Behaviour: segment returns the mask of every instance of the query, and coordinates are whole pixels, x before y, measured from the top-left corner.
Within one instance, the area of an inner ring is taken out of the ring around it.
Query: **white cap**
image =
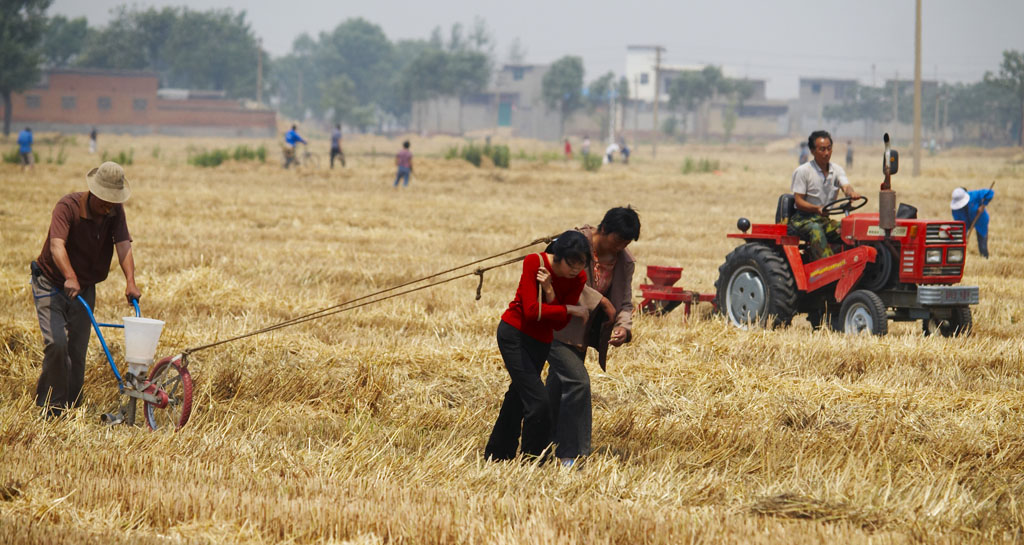
[[[953,211],[964,207],[969,203],[970,197],[966,190],[962,188],[957,188],[952,191],[950,207]]]

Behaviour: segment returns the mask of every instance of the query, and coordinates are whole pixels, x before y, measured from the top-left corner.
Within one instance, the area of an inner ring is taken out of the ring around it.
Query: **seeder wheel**
[[[151,371],[149,381],[167,396],[167,402],[158,404],[146,401],[144,411],[147,424],[153,430],[172,428],[179,429],[187,423],[191,413],[193,384],[191,377],[187,369],[181,367],[180,359],[166,357],[158,362]]]

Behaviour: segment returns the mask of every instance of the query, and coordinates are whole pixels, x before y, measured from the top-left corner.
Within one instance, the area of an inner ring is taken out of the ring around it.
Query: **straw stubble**
[[[789,330],[739,332],[701,308],[685,323],[681,312],[636,318],[634,343],[613,351],[607,374],[592,366],[595,453],[576,470],[525,462],[485,463],[481,454],[508,380],[493,338],[499,314],[514,292],[518,266],[487,272],[481,301],[474,301],[475,277],[198,353],[190,363],[196,387],[192,420],[180,434],[102,427],[97,418],[117,403],[115,384],[95,340],[91,348],[83,408],[60,420],[41,421],[32,405],[42,348],[27,285],[27,263],[39,252],[53,203],[67,191],[80,190],[90,159],[82,150],[62,166],[39,165],[31,176],[10,168],[0,189],[0,284],[0,543],[626,543],[985,542],[1021,540],[1024,467],[1022,374],[1023,282],[1013,274],[1024,256],[1020,180],[999,177],[1000,197],[992,204],[992,260],[984,261],[970,248],[965,282],[982,287],[971,339],[923,338],[918,324],[893,324],[886,338],[853,338],[811,330],[800,317]],[[161,149],[160,158],[128,167],[134,190],[127,207],[145,315],[167,321],[157,357],[275,323],[587,222],[595,224],[609,206],[632,203],[644,219],[635,288],[648,264],[685,266],[681,286],[710,292],[739,215],[767,222],[788,182],[792,158],[756,148],[666,149],[662,159],[584,173],[574,165],[517,162],[501,173],[436,158],[448,139],[418,143],[417,177],[408,189],[391,190],[391,162],[365,153],[395,145],[371,137],[348,140],[346,171],[282,171],[274,163],[201,169],[184,165],[186,140],[144,138],[110,144]],[[947,217],[949,190],[1000,175],[1005,156],[978,162],[962,156],[934,158],[921,179],[897,179],[900,200],[918,206],[923,217]],[[98,291],[98,314],[112,321],[129,314],[117,265]],[[675,158],[690,154],[718,158],[724,173],[682,176]],[[850,175],[866,196],[879,175],[865,166]],[[121,340],[113,333],[115,355],[121,360]],[[540,143],[512,142],[533,151]]]

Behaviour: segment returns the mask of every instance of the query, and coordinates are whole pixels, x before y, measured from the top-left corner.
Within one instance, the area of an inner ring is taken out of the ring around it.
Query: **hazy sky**
[[[348,17],[362,17],[381,26],[390,39],[427,38],[434,27],[442,25],[445,35],[454,21],[470,26],[475,16],[483,17],[498,43],[494,53],[499,62],[506,60],[509,45],[518,37],[527,52],[526,62],[547,63],[567,54],[583,56],[587,82],[606,72],[624,73],[626,45],[663,45],[667,64],[711,63],[724,66],[728,74],[767,79],[769,98],[795,98],[799,76],[847,78],[869,84],[883,81],[898,72],[901,78],[912,78],[914,54],[914,0],[802,0],[739,0],[728,2],[669,0],[600,2],[573,0],[518,0],[499,2],[472,0],[372,0],[357,2],[345,0],[248,0],[55,0],[49,13],[88,17],[90,25],[105,25],[112,7],[127,3],[140,7],[182,5],[201,10],[220,8],[244,9],[251,26],[274,57],[288,52],[294,38],[304,31],[312,35],[332,29]],[[923,78],[950,82],[979,80],[986,70],[997,71],[1004,49],[1024,50],[1024,0],[923,0]]]

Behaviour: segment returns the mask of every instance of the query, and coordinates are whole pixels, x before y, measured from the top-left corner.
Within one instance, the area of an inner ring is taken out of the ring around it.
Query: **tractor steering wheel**
[[[822,208],[822,215],[829,216],[843,214],[847,214],[862,207],[867,204],[868,198],[861,196],[855,199],[850,197],[841,198],[825,204]]]

